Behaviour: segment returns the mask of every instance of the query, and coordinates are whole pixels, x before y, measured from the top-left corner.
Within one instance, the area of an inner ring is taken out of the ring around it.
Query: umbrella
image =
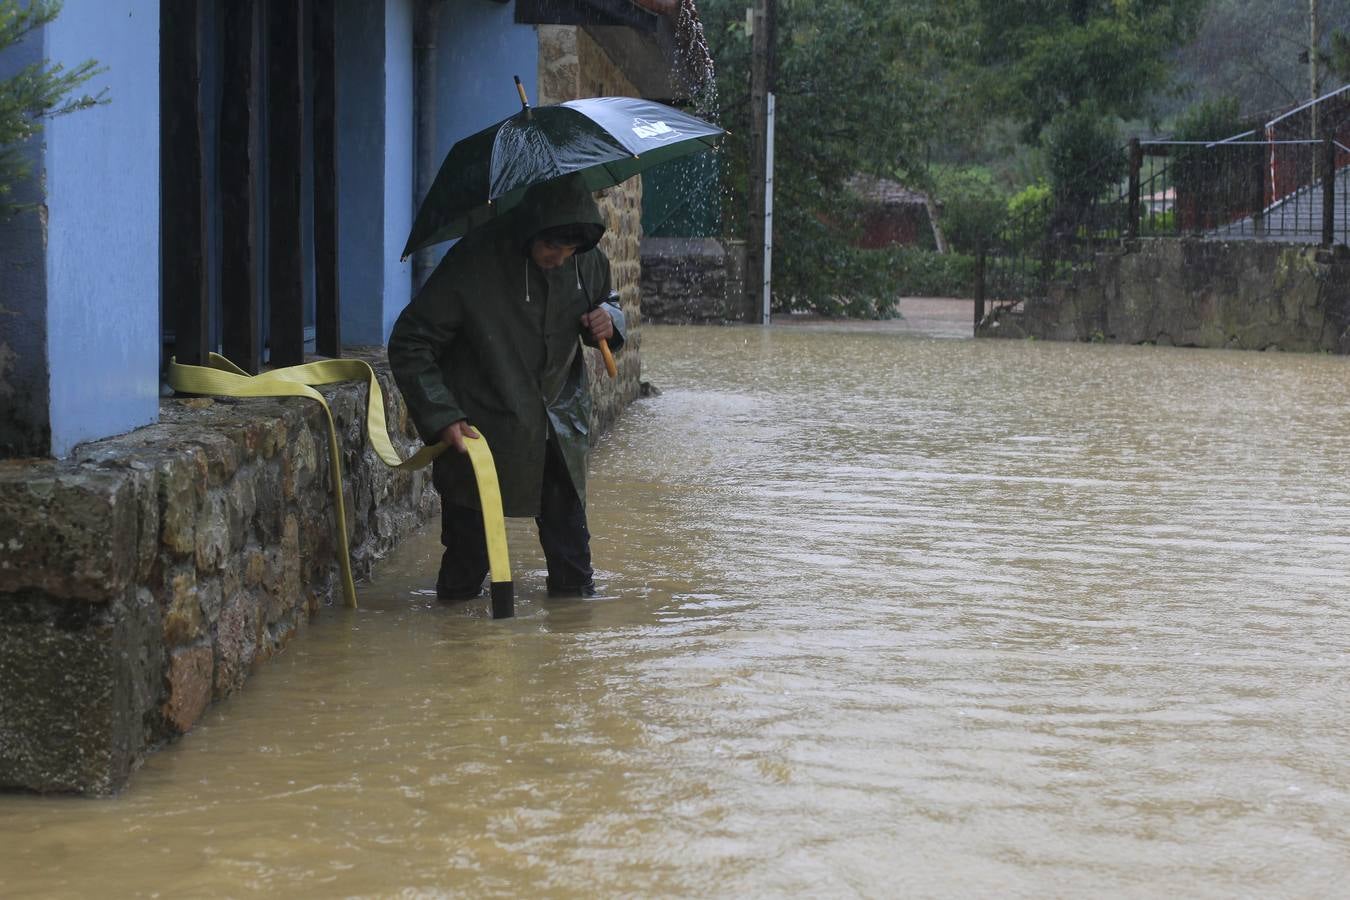
[[[404,258],[425,247],[460,236],[518,204],[529,187],[563,176],[579,174],[592,191],[615,185],[661,162],[713,147],[724,132],[720,127],[666,105],[630,97],[602,97],[568,101],[558,105],[530,108],[517,78],[522,111],[456,143],[447,155],[418,213],[403,253]]]

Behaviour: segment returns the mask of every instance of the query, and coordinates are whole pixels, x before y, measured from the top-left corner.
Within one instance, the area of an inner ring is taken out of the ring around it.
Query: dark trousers
[[[593,575],[585,510],[573,486],[565,465],[554,443],[549,440],[543,476],[540,513],[536,518],[540,543],[546,557],[549,591],[570,592],[591,586]],[[465,599],[477,596],[489,571],[489,564],[482,514],[479,510],[453,505],[442,500],[442,540],[444,549],[437,585],[438,595],[443,599]]]

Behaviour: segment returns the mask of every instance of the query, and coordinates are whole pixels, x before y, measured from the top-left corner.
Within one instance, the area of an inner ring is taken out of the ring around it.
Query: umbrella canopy
[[[603,97],[568,101],[559,105],[525,109],[453,145],[419,210],[403,253],[405,257],[424,247],[461,236],[519,203],[529,186],[578,173],[592,191],[615,185],[661,162],[716,146],[723,129],[669,106],[637,98]]]

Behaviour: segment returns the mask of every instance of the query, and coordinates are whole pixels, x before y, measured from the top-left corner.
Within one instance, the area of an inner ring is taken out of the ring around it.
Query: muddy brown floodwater
[[[603,597],[588,601],[544,599],[541,555],[526,523],[511,524],[520,617],[494,623],[481,603],[442,607],[428,594],[439,546],[430,529],[381,566],[358,611],[330,609],[232,699],[213,708],[193,734],[150,758],[121,797],[105,800],[0,796],[0,895],[47,896],[1310,897],[1345,895],[1350,855],[1350,359],[1311,355],[940,339],[883,328],[777,326],[769,328],[644,328],[645,375],[665,392],[631,407],[594,455],[591,513]]]

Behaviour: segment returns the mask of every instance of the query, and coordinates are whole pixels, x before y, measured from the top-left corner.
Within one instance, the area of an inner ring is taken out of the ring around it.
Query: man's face
[[[530,243],[530,257],[539,268],[545,270],[553,269],[562,265],[577,251],[577,246],[573,244],[552,241],[544,239],[536,239]]]

